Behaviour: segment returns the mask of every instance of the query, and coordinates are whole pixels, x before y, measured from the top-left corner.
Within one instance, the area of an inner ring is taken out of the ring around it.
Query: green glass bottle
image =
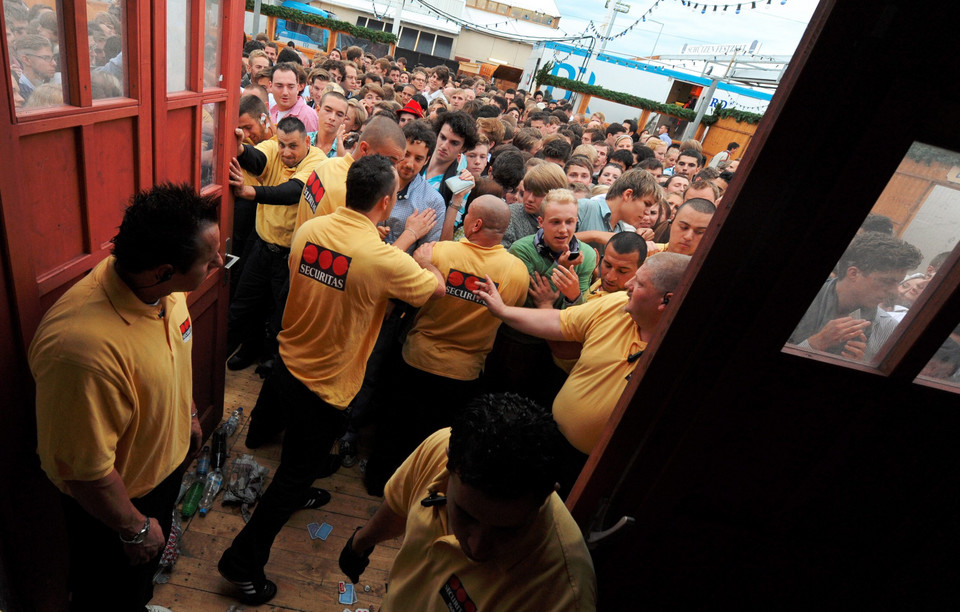
[[[204,481],[196,481],[190,488],[184,498],[181,513],[182,518],[191,518],[197,511],[199,503],[203,495],[204,487]]]

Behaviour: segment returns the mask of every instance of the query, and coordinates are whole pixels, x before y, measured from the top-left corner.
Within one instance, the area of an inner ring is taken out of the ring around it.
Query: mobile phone
[[[356,143],[359,139],[360,133],[356,132],[352,132],[347,134],[344,138],[343,143],[346,148],[352,148]]]
[[[473,180],[467,181],[459,178],[459,176],[452,176],[445,181],[446,186],[455,194],[457,194],[473,188],[474,184]]]

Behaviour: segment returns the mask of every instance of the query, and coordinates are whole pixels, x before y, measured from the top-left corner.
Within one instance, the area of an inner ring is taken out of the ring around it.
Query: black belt
[[[261,241],[265,247],[265,248],[274,253],[286,255],[290,253],[290,248],[284,247],[271,243],[264,241],[261,237]]]

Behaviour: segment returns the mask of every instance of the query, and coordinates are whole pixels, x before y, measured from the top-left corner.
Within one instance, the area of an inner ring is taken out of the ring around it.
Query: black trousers
[[[236,197],[234,204],[232,254],[240,256],[240,260],[230,269],[230,294],[231,300],[235,294],[243,268],[249,256],[247,248],[256,236],[255,230],[256,202]]]
[[[68,587],[71,593],[71,611],[143,611],[153,596],[153,577],[159,565],[162,551],[147,564],[130,566],[117,533],[89,514],[70,496],[61,494],[69,545],[69,568]],[[184,471],[180,468],[176,470],[147,495],[131,500],[135,507],[146,516],[158,519],[166,541],[169,536],[174,506]]]
[[[503,324],[499,330],[493,347],[486,359],[483,378],[490,392],[511,392],[532,399],[541,405],[550,408],[565,380],[567,374],[555,364],[549,347],[545,341],[537,339],[533,342],[521,342],[515,336],[516,332],[506,332]]]
[[[230,304],[228,319],[228,354],[233,352],[241,343],[246,350],[256,354],[276,352],[276,337],[280,330],[289,279],[288,260],[289,250],[265,243],[258,235],[254,235],[249,246],[247,259],[242,270],[236,291]],[[269,346],[263,346],[266,339]]]
[[[237,536],[225,555],[230,557],[231,561],[250,575],[251,579],[262,577],[274,540],[291,515],[303,505],[307,492],[326,460],[333,442],[343,434],[346,422],[346,412],[326,403],[289,372],[282,360],[278,359],[277,363],[264,385],[264,390],[280,394],[277,400],[284,408],[286,419],[286,432],[284,436],[280,464],[249,522]]]
[[[436,375],[410,366],[400,357],[389,365],[389,384],[378,392],[379,414],[374,447],[366,469],[365,483],[370,494],[382,494],[383,485],[406,458],[426,438],[438,430],[451,425],[456,413],[482,392],[479,380],[465,381]]]

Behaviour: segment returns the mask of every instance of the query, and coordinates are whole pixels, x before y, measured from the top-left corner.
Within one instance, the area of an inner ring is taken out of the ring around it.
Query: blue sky
[[[761,43],[760,54],[789,55],[793,54],[818,4],[817,0],[775,0],[766,6],[766,0],[758,0],[756,9],[749,8],[751,1],[742,2],[741,14],[735,14],[737,0],[707,0],[706,4],[721,4],[716,12],[708,8],[706,14],[682,6],[679,0],[645,0],[638,2],[621,0],[632,7],[629,13],[617,13],[612,34],[616,35],[626,29],[650,8],[656,6],[646,23],[641,22],[629,33],[607,44],[606,51],[632,56],[679,54],[684,44],[738,44],[757,40]],[[603,34],[606,11],[603,0],[554,0],[561,14],[560,29],[571,35],[583,33],[591,19],[597,30]],[[734,4],[724,14],[722,4]]]

